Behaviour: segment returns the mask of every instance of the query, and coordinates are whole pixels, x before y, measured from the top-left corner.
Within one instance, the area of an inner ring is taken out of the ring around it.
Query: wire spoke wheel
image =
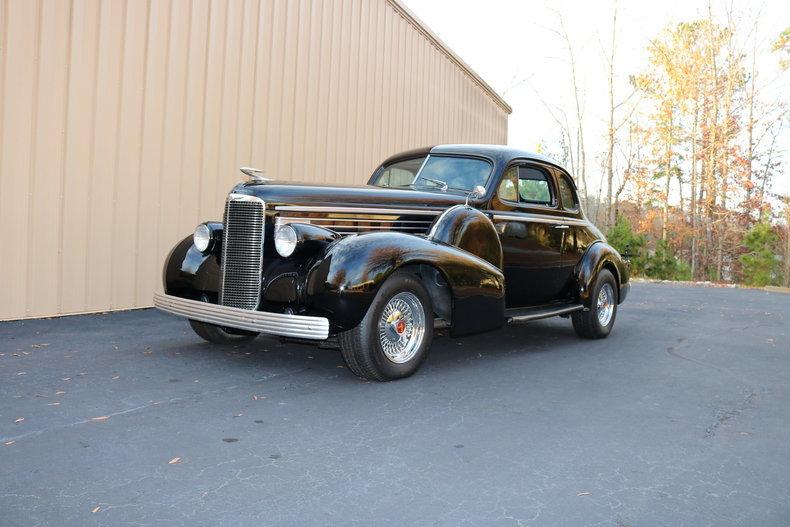
[[[383,352],[387,359],[396,364],[403,364],[414,358],[421,346],[425,333],[425,314],[423,305],[415,294],[405,291],[397,294],[389,300],[382,311],[378,324],[379,341]]]
[[[611,284],[607,283],[604,283],[599,292],[596,302],[596,309],[599,322],[601,326],[607,326],[611,321],[614,310],[615,301],[614,300],[614,293]]]

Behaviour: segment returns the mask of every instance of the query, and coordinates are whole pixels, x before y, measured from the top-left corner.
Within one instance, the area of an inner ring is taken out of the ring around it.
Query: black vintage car
[[[339,348],[349,369],[359,377],[384,381],[409,376],[417,370],[427,355],[436,325],[443,324],[454,337],[498,329],[509,321],[569,316],[578,335],[587,338],[607,337],[629,289],[629,265],[582,212],[573,180],[563,168],[542,155],[502,146],[480,145],[444,145],[404,152],[388,159],[373,173],[367,185],[348,187],[267,181],[253,169],[242,169],[252,180],[236,185],[227,198],[223,222],[205,222],[171,251],[164,268],[164,292],[153,299],[158,308],[187,318],[197,335],[212,343],[230,343],[250,339],[262,333]]]

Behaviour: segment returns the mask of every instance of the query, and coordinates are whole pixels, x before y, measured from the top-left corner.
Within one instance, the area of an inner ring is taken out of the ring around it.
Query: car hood
[[[349,186],[325,185],[311,183],[270,181],[262,183],[242,183],[233,188],[233,193],[251,195],[259,198],[267,203],[267,207],[279,205],[342,206],[379,207],[386,208],[399,207],[411,209],[444,209],[460,203],[464,203],[466,199],[465,195],[402,189],[383,188],[370,185]]]

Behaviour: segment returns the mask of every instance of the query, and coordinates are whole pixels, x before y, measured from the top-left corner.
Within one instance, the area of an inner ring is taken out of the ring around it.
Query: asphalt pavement
[[[0,525],[310,526],[337,525],[407,525],[790,526],[790,295],[754,290],[637,283],[619,312],[614,331],[607,340],[578,340],[566,318],[538,321],[464,339],[437,338],[422,370],[410,379],[389,383],[365,383],[345,369],[338,352],[262,338],[235,348],[215,347],[200,340],[182,319],[150,310],[0,323]]]

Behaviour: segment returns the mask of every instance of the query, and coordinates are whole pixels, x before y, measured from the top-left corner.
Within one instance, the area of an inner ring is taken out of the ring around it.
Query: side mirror
[[[486,191],[485,187],[481,185],[476,185],[472,190],[472,191],[467,194],[466,199],[465,205],[468,206],[470,199],[478,199],[484,196]]]

